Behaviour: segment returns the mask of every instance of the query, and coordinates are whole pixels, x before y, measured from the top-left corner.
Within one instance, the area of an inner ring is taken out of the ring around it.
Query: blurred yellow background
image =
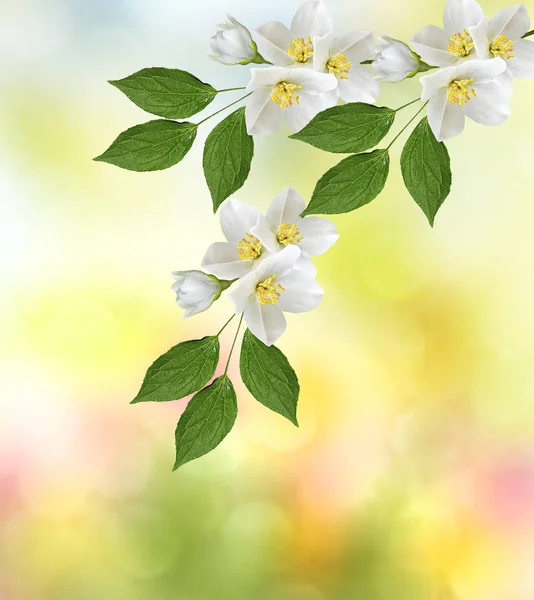
[[[511,119],[496,131],[469,122],[465,134],[449,143],[454,175],[453,190],[432,228],[403,187],[398,162],[403,143],[394,145],[391,175],[384,193],[367,208],[334,218],[342,236],[332,250],[316,261],[326,297],[316,313],[293,316],[280,345],[301,378],[300,429],[258,404],[239,383],[237,353],[229,372],[237,388],[240,414],[233,432],[215,452],[172,473],[175,426],[186,402],[129,406],[151,361],[180,341],[215,333],[231,313],[231,303],[223,298],[208,312],[184,323],[171,291],[171,270],[197,268],[208,244],[222,238],[200,167],[206,127],[185,162],[165,172],[139,175],[93,161],[123,129],[151,119],[108,83],[147,66],[181,67],[219,88],[247,85],[248,68],[227,68],[208,60],[209,38],[228,12],[252,28],[274,18],[288,23],[301,2],[226,0],[3,0],[0,11],[1,82],[0,139],[0,332],[0,600],[391,600],[532,600],[534,593],[534,255],[532,183],[533,81],[516,82]],[[251,177],[236,197],[262,208],[288,184],[309,198],[320,175],[340,159],[289,139],[282,129],[273,137],[258,139]],[[335,22],[342,29],[369,29],[406,40],[428,23],[441,25],[444,1],[327,1]],[[419,82],[383,86],[379,103],[396,107],[418,96]],[[482,2],[488,16],[503,7],[502,0]],[[222,359],[229,352],[232,330],[223,335]],[[396,130],[417,110],[415,106],[400,114]],[[229,94],[212,109],[238,98]]]

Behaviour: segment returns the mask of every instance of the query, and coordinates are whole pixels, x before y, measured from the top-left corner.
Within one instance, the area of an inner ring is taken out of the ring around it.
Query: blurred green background
[[[215,333],[232,311],[228,299],[220,299],[211,311],[184,323],[171,291],[171,270],[197,268],[208,244],[222,238],[201,169],[204,128],[191,154],[176,168],[155,174],[136,174],[91,161],[124,129],[151,119],[106,82],[148,66],[182,67],[220,88],[247,85],[248,68],[226,68],[208,60],[209,38],[228,12],[252,28],[274,18],[288,23],[300,3],[295,0],[248,2],[244,0],[2,0],[0,20],[1,105],[0,116],[0,358],[0,600],[391,600],[532,600],[534,593],[534,261],[532,160],[534,82],[518,81],[512,101],[513,117],[497,131],[470,123],[463,135],[449,143],[455,184],[432,229],[403,187],[398,164],[402,143],[394,145],[392,173],[385,192],[366,208],[334,218],[342,235],[332,251],[316,261],[326,298],[315,313],[290,317],[288,331],[279,344],[301,377],[300,429],[257,404],[240,383],[236,357],[229,372],[237,387],[240,413],[234,431],[214,453],[173,473],[174,428],[186,402],[129,406],[151,361],[179,341]],[[258,139],[251,178],[235,197],[263,208],[284,186],[293,185],[308,199],[320,174],[340,159],[286,138],[282,129],[273,137]],[[340,29],[370,29],[405,40],[428,23],[441,24],[444,2],[329,0],[328,5]],[[380,102],[395,107],[418,97],[419,82],[383,86]],[[503,7],[500,0],[483,2],[488,16]],[[223,336],[222,358],[228,353],[232,331]],[[407,121],[417,106],[401,113],[398,125]]]

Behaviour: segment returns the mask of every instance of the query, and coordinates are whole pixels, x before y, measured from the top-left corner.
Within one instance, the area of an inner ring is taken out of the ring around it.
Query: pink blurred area
[[[464,134],[449,145],[454,171],[454,187],[432,230],[403,187],[398,164],[402,145],[394,149],[392,172],[384,193],[367,208],[334,218],[341,235],[333,250],[316,261],[326,299],[315,313],[294,316],[280,345],[300,377],[299,429],[257,404],[240,383],[236,355],[229,371],[238,393],[239,415],[235,429],[216,451],[172,474],[175,425],[187,402],[129,406],[150,363],[177,342],[215,333],[229,317],[232,304],[223,297],[210,311],[184,323],[171,291],[171,270],[198,268],[205,248],[221,236],[201,169],[203,130],[191,154],[178,166],[162,173],[136,174],[91,161],[123,130],[150,118],[106,82],[148,66],[182,67],[218,87],[246,86],[249,70],[225,68],[208,60],[208,39],[228,12],[250,27],[275,19],[288,22],[300,2],[185,1],[110,0],[7,0],[1,6],[0,271],[0,600],[209,600],[216,598],[283,600],[444,600],[531,600],[534,595],[534,323],[530,317],[534,296],[531,171],[534,124],[531,113],[532,81],[516,82],[511,119],[497,131],[470,124]],[[289,139],[283,131],[258,143],[251,178],[236,197],[263,209],[282,188],[292,184],[308,199],[319,176],[339,159]],[[423,25],[441,23],[443,4],[437,0],[369,3],[334,0],[327,2],[336,23],[347,29],[370,29],[406,40]],[[413,80],[398,86],[384,85],[379,103],[397,107],[419,95],[419,82]],[[222,337],[222,358],[228,355],[233,331]],[[491,0],[483,6],[491,15],[503,5]]]

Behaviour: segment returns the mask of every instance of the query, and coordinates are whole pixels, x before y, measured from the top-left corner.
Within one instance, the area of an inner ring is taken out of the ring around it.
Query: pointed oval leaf
[[[231,430],[237,417],[237,406],[236,395],[232,384],[228,377],[224,375],[215,380],[211,385],[197,393],[188,404],[178,423],[175,435],[176,447],[176,459],[173,471],[186,463],[207,454],[218,446]]]
[[[212,196],[214,213],[222,202],[243,186],[249,174],[254,152],[254,140],[247,132],[245,117],[245,108],[240,108],[226,118],[213,129],[206,141],[203,160],[204,175]]]
[[[389,154],[387,150],[376,150],[370,153],[353,155],[343,160],[337,165],[324,174],[317,184],[309,205],[302,214],[303,216],[311,214],[337,214],[350,212],[372,201],[383,189],[389,173]]]
[[[169,119],[186,119],[200,112],[210,104],[218,93],[211,85],[205,83],[190,73],[177,69],[171,69],[159,67],[143,69],[123,79],[108,82],[121,91],[133,102],[142,109],[155,115]]]
[[[300,388],[297,376],[283,353],[274,346],[266,346],[247,329],[244,336],[241,350],[240,369],[242,380],[253,397],[266,407],[288,419],[298,427],[298,423],[296,414]]]
[[[386,107],[378,107],[364,103],[350,103],[345,105],[332,107],[320,113],[303,129],[290,137],[307,143],[324,151],[335,153],[360,153],[375,147],[388,133],[395,119],[395,111]]]
[[[401,158],[401,168],[404,181],[410,194],[426,215],[431,226],[433,226],[436,214],[450,192],[452,181],[452,176],[449,153],[444,143],[437,141],[429,125],[427,116],[418,124],[407,141],[403,150]]]
[[[201,389],[213,377],[218,363],[220,347],[218,337],[211,336],[198,340],[186,341],[172,348],[158,359],[154,363],[148,370],[143,382],[141,389],[132,404],[142,402],[166,402],[180,399]]]
[[[109,163],[128,170],[142,172],[164,170],[180,162],[191,149],[197,134],[197,125],[185,122],[178,123],[173,121],[161,120],[155,120],[144,124],[135,126],[122,133],[105,152],[93,160]]]

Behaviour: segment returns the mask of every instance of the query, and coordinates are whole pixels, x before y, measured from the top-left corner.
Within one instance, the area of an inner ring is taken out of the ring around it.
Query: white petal
[[[463,107],[467,116],[476,122],[488,126],[497,126],[505,122],[510,115],[510,109],[506,93],[495,83],[480,84],[476,87],[477,97],[473,99]]]
[[[378,81],[374,80],[373,74],[369,70],[362,66],[352,67],[348,75],[348,79],[340,79],[338,85],[340,97],[347,102],[362,102],[372,104],[376,101],[379,93],[379,85]]]
[[[295,270],[300,271],[307,275],[308,277],[313,278],[317,275],[317,270],[310,257],[306,254],[302,253],[300,257],[297,261],[295,265]]]
[[[423,86],[422,100],[424,101],[428,100],[437,94],[440,90],[448,88],[449,84],[457,77],[457,67],[450,67],[448,68],[440,69],[434,73],[421,77],[421,82]]]
[[[271,62],[275,65],[287,66],[292,64],[294,60],[287,52],[292,43],[293,37],[289,30],[280,22],[273,21],[258,28],[253,32],[253,38],[258,47],[259,53],[267,60]]]
[[[510,97],[513,93],[513,76],[511,71],[508,69],[497,77],[495,79],[493,82],[498,85],[506,96],[506,97]]]
[[[280,299],[278,305],[283,311],[293,313],[301,313],[310,311],[316,308],[321,302],[324,292],[320,285],[312,278],[301,271],[294,270],[285,277],[280,279],[280,283],[285,290],[281,293]]]
[[[428,106],[428,120],[434,134],[438,141],[445,141],[460,134],[463,130],[465,126],[465,115],[459,105],[448,101],[447,90],[443,89],[430,99]]]
[[[254,264],[253,261],[248,261],[240,260],[237,248],[231,244],[223,242],[219,242],[211,245],[205,255],[202,262],[202,267],[208,272],[222,279],[231,280],[245,276],[249,273]]]
[[[251,79],[246,89],[247,92],[253,92],[265,88],[272,88],[282,81],[286,81],[288,78],[291,71],[289,68],[281,67],[269,67],[267,68],[255,68],[251,69]]]
[[[257,299],[249,303],[244,310],[244,317],[247,325],[251,332],[266,345],[270,346],[276,342],[284,332],[287,326],[285,317],[279,305],[260,305]]]
[[[282,114],[280,106],[271,100],[272,89],[255,91],[247,101],[246,112],[246,119],[247,131],[249,135],[267,135],[275,132],[282,120]]]
[[[297,225],[301,234],[305,238],[298,244],[302,251],[311,256],[321,255],[326,251],[338,240],[339,236],[336,225],[327,219],[316,217],[306,217],[297,221]]]
[[[333,23],[330,15],[324,3],[320,1],[313,1],[313,0],[301,6],[294,18],[291,25],[291,33],[293,38],[302,37],[306,38],[308,37],[323,36],[332,31],[333,27]]]
[[[185,310],[183,319],[187,319],[203,312],[210,308],[212,304],[212,298],[208,297],[204,298],[194,305],[192,305]]]
[[[306,207],[306,202],[298,192],[293,187],[288,187],[273,199],[266,213],[267,219],[270,225],[277,229],[282,223],[295,224]]]
[[[514,41],[514,52],[515,58],[507,61],[510,70],[514,77],[521,78],[530,78],[534,77],[534,42],[526,39],[519,39]]]
[[[240,242],[257,222],[261,213],[254,207],[234,199],[225,202],[220,211],[220,222],[222,231],[229,243],[235,246]]]
[[[506,61],[500,58],[495,58],[488,60],[479,60],[467,61],[459,65],[457,69],[457,79],[474,79],[476,83],[488,83],[492,81],[498,76],[502,74],[507,69]]]
[[[332,56],[332,51],[331,51],[335,38],[335,34],[331,33],[325,36],[314,38],[314,49],[313,66],[315,71],[322,73],[329,73],[327,65],[328,62]]]
[[[321,73],[318,73],[310,69],[301,68],[297,68],[291,70],[286,80],[291,83],[302,86],[301,93],[312,94],[320,94],[335,89],[337,86],[337,80],[333,75]]]
[[[477,58],[485,60],[494,57],[490,52],[489,24],[487,18],[483,18],[477,25],[470,28],[469,31],[474,42]]]
[[[332,103],[328,97],[324,95],[312,95],[301,93],[299,104],[294,103],[292,106],[281,110],[282,116],[292,131],[297,132],[301,130],[320,112],[332,106]]]
[[[355,31],[348,34],[336,35],[333,46],[333,55],[344,54],[349,61],[353,64],[362,62],[371,58],[374,54],[373,48],[374,46],[374,34],[370,31]]]
[[[443,30],[433,25],[429,25],[418,32],[412,39],[412,43],[415,49],[426,63],[434,66],[445,67],[453,65],[457,61],[458,57],[448,51],[449,37]]]
[[[272,254],[279,252],[282,248],[277,239],[276,233],[271,228],[267,219],[261,214],[257,223],[251,230],[251,234],[255,236]]]
[[[463,30],[478,24],[484,16],[483,10],[475,0],[449,0],[446,6],[444,16],[444,28],[447,35],[449,37],[457,33],[463,32]]]
[[[515,5],[507,7],[498,12],[489,22],[489,31],[492,40],[501,35],[513,40],[520,38],[530,30],[530,18],[527,10],[524,4]]]

